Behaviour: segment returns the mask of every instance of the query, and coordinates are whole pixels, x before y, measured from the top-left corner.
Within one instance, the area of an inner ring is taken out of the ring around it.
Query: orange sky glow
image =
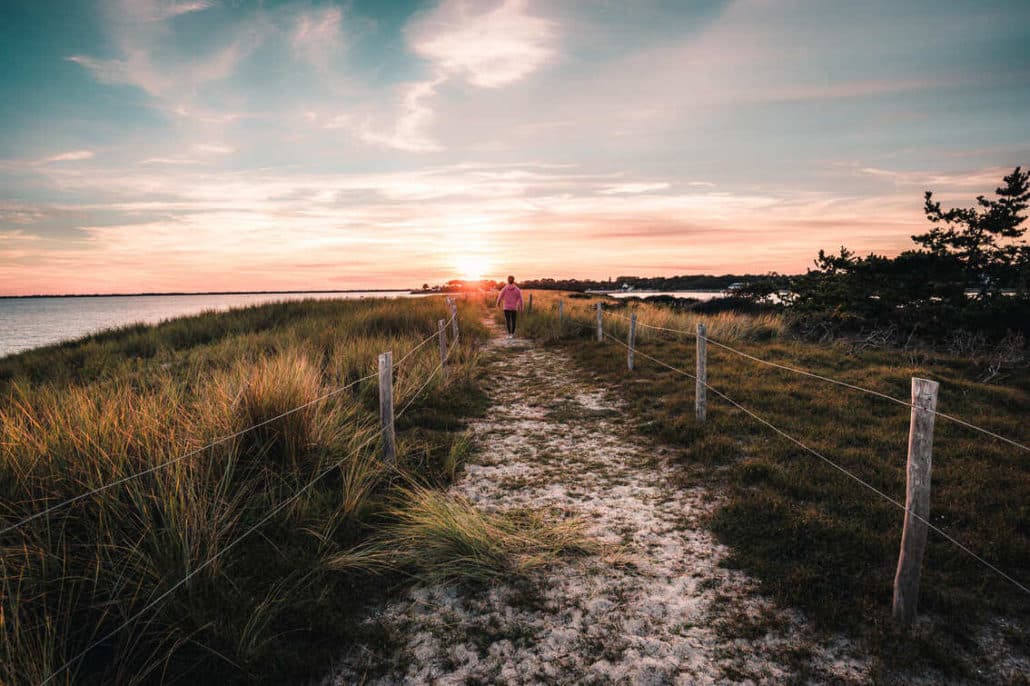
[[[820,249],[897,254],[926,228],[921,197],[929,188],[947,205],[969,205],[1030,155],[1024,119],[1030,100],[1029,5],[1014,3],[837,3],[831,12],[822,1],[715,0],[701,3],[555,3],[526,0],[399,0],[395,3],[190,0],[72,0],[62,3],[15,3],[0,30],[0,39],[12,57],[0,79],[0,193],[0,295],[391,288],[410,288],[460,278],[585,278],[694,274],[803,273]]]

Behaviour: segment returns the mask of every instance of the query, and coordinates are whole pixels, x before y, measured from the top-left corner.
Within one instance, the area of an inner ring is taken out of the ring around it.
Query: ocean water
[[[666,295],[681,298],[689,298],[702,301],[706,301],[722,297],[726,297],[727,293],[724,291],[627,291],[623,292],[611,292],[609,295],[616,298],[621,298],[636,297],[643,298],[651,296],[659,296]]]
[[[411,297],[407,291],[384,292],[314,293],[269,293],[198,295],[10,298],[0,300],[0,357],[37,347],[77,338],[103,330],[138,323],[153,324],[167,319],[214,310],[221,310],[272,302],[311,298],[348,299],[375,297]]]

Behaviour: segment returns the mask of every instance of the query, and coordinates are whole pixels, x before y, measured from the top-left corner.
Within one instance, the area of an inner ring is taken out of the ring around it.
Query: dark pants
[[[517,317],[517,310],[506,310],[504,312],[507,332],[511,335],[515,333]]]

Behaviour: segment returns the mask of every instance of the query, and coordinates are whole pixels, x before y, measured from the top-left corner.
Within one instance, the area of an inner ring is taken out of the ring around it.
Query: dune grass
[[[584,522],[578,519],[562,519],[548,512],[526,509],[483,512],[466,499],[416,485],[401,489],[386,513],[390,523],[369,544],[337,556],[328,563],[333,569],[385,568],[402,570],[430,583],[480,585],[495,581],[513,583],[526,582],[533,572],[554,565],[564,558],[597,552],[599,545],[586,534]]]
[[[711,316],[653,306],[637,301],[625,301],[610,297],[552,291],[533,291],[534,303],[533,310],[520,313],[518,325],[519,335],[545,341],[556,341],[578,337],[588,338],[593,332],[596,302],[603,302],[606,311],[613,315],[606,319],[606,326],[621,329],[628,324],[617,317],[629,318],[632,312],[647,313],[647,324],[658,327],[691,331],[695,330],[697,322],[704,321],[711,337],[729,341],[753,341],[772,340],[785,334],[788,329],[783,318],[776,314],[744,315],[733,312],[722,312]],[[664,338],[664,333],[640,326],[636,337],[641,343]],[[558,299],[562,299],[566,325],[559,326],[557,316]],[[486,294],[484,303],[493,307],[496,294]],[[523,296],[528,303],[528,292]],[[582,325],[574,326],[573,321]]]
[[[878,680],[898,670],[976,680],[976,664],[990,662],[974,642],[982,628],[997,618],[1003,621],[1002,640],[1014,647],[1030,645],[1030,597],[932,532],[924,564],[919,608],[923,621],[919,630],[904,638],[890,620],[891,591],[901,533],[902,513],[895,507],[709,393],[708,421],[702,426],[694,421],[694,382],[637,355],[635,372],[627,371],[625,348],[609,340],[599,345],[594,341],[592,302],[580,300],[572,308],[585,329],[569,326],[561,338],[555,332],[553,296],[535,299],[548,304],[527,318],[528,332],[565,349],[587,370],[620,389],[643,430],[659,441],[682,449],[676,458],[683,484],[701,483],[726,495],[710,524],[721,540],[731,547],[730,563],[746,570],[781,604],[802,610],[817,626],[867,640],[879,662]],[[905,498],[905,468],[909,409],[887,401],[754,363],[709,345],[709,383],[902,503]],[[983,370],[969,358],[887,349],[857,352],[842,345],[813,344],[792,339],[784,326],[763,317],[750,324],[744,314],[705,319],[711,338],[728,342],[756,356],[813,371],[898,397],[908,399],[911,376],[930,378],[941,382],[939,409],[1027,444],[1030,440],[1025,419],[1030,415],[1030,373],[1025,366],[983,384]],[[934,444],[931,521],[1025,584],[1030,577],[1030,461],[1022,451],[938,418]],[[693,373],[695,350],[691,337],[640,332],[638,350]],[[639,321],[692,330],[688,316],[670,314],[657,306],[637,304]],[[625,323],[606,318],[606,330],[625,341]],[[736,627],[744,635],[762,627]]]
[[[447,316],[441,300],[306,301],[262,306],[173,320],[153,327],[131,327],[0,359],[0,529],[86,491],[155,467],[152,472],[73,503],[0,536],[0,684],[179,683],[282,683],[320,674],[347,644],[368,630],[353,618],[400,579],[395,573],[333,570],[326,561],[366,541],[393,513],[400,484],[440,485],[453,478],[470,446],[461,436],[463,418],[482,411],[486,402],[478,387],[478,344],[484,335],[477,304],[461,303],[463,337],[451,356],[447,383],[437,377],[398,422],[399,466],[389,470],[378,460],[377,388],[374,374],[378,352],[392,350],[397,361]],[[435,341],[405,361],[396,371],[395,402],[402,408],[439,363]],[[190,580],[137,619],[133,616],[189,574]],[[213,441],[264,421],[262,427],[203,448]],[[99,644],[64,672],[58,669],[93,643]],[[258,523],[260,527],[241,544],[229,546]],[[349,383],[347,390],[319,399]],[[127,623],[108,640],[104,635]]]

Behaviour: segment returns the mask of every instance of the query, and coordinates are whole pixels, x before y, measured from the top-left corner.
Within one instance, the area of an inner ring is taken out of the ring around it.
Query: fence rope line
[[[397,414],[396,418],[400,418],[429,385],[437,373],[441,371],[446,361],[450,358],[452,350],[457,346],[452,344],[448,348],[443,360],[437,364],[433,371],[429,374],[424,382],[412,396],[404,406]]]
[[[158,604],[176,590],[184,585],[197,574],[212,564],[224,554],[253,533],[266,522],[302,495],[315,484],[349,459],[358,455],[361,451],[380,438],[379,432],[373,432],[371,436],[362,442],[359,446],[325,470],[321,472],[292,495],[280,503],[240,536],[222,548],[210,558],[192,570],[172,586],[101,638],[93,642],[84,650],[76,655],[47,677],[39,686],[44,686],[94,649],[111,638]],[[397,418],[402,417],[414,401],[427,387],[444,365],[441,361],[429,375],[409,401],[397,414]],[[457,345],[452,345],[448,349],[444,362],[450,357],[451,352]],[[370,375],[352,383],[352,385],[376,375]],[[397,466],[390,466],[392,470],[397,470]],[[341,388],[333,393],[345,390]]]
[[[760,358],[713,339],[705,335],[704,340],[713,345],[760,364],[787,371],[878,397],[912,409],[914,407],[911,402],[882,392],[856,385],[806,370],[778,363]],[[1030,452],[1030,447],[1024,444],[949,414],[933,410],[933,415],[989,436],[1025,451]],[[675,333],[684,334],[697,338],[696,333],[683,330],[655,326],[637,321],[638,326]],[[611,312],[610,315],[629,321],[626,317]]]
[[[1030,588],[978,555],[952,536],[921,516],[909,510],[899,501],[873,486],[849,470],[797,439],[731,398],[705,381],[701,381],[703,385],[724,400],[781,436],[834,468],[916,519],[927,525],[931,529],[983,565],[1011,583],[1030,596]],[[636,353],[682,375],[697,380],[696,376],[640,351],[636,349]],[[630,347],[618,338],[604,331],[605,335],[628,349]]]
[[[426,345],[431,341],[438,338],[439,334],[438,332],[434,332],[420,342],[394,363],[393,367],[397,368],[406,360],[421,348]],[[453,313],[445,322],[445,327],[450,325],[457,315],[457,313]]]
[[[188,573],[171,587],[152,600],[114,629],[92,643],[84,650],[76,655],[47,677],[39,686],[44,686],[94,649],[111,638],[158,604],[200,572],[204,570],[303,494],[315,484],[349,459],[355,456],[379,437],[377,432],[373,432],[372,436],[366,440],[353,451],[319,474],[292,495],[280,503],[240,536],[222,548],[211,557]]]
[[[637,326],[651,329],[673,333],[684,334],[696,338],[696,333],[684,330],[675,329],[648,324],[638,319]],[[623,320],[628,322],[630,319],[620,314],[603,309],[602,311],[609,315]]]
[[[120,478],[116,480],[55,504],[0,529],[0,536],[19,528],[30,522],[50,514],[69,505],[128,482],[142,477],[187,459],[228,441],[326,400],[375,377],[378,373],[371,373],[299,406],[240,430],[220,437],[201,447],[143,470]],[[420,348],[439,336],[435,332],[422,341],[393,365],[395,369]],[[453,313],[448,323],[458,315]]]
[[[369,374],[321,396],[273,417],[230,434],[221,437],[203,446],[166,461],[129,475],[60,502],[26,517],[19,521],[0,529],[0,535],[7,533],[41,517],[81,500],[157,471],[165,467],[175,464],[251,431],[295,413],[310,406],[323,401],[347,390],[362,382],[373,378],[377,374]]]
[[[716,346],[738,355],[759,363],[813,378],[882,398],[906,407],[913,408],[913,404],[909,401],[884,393],[852,384],[805,370],[796,368],[759,358],[712,339],[706,336],[704,340]],[[933,409],[933,414],[943,419],[948,420],[997,439],[1021,449],[1030,452],[1030,447],[989,430],[975,425],[957,417]]]

